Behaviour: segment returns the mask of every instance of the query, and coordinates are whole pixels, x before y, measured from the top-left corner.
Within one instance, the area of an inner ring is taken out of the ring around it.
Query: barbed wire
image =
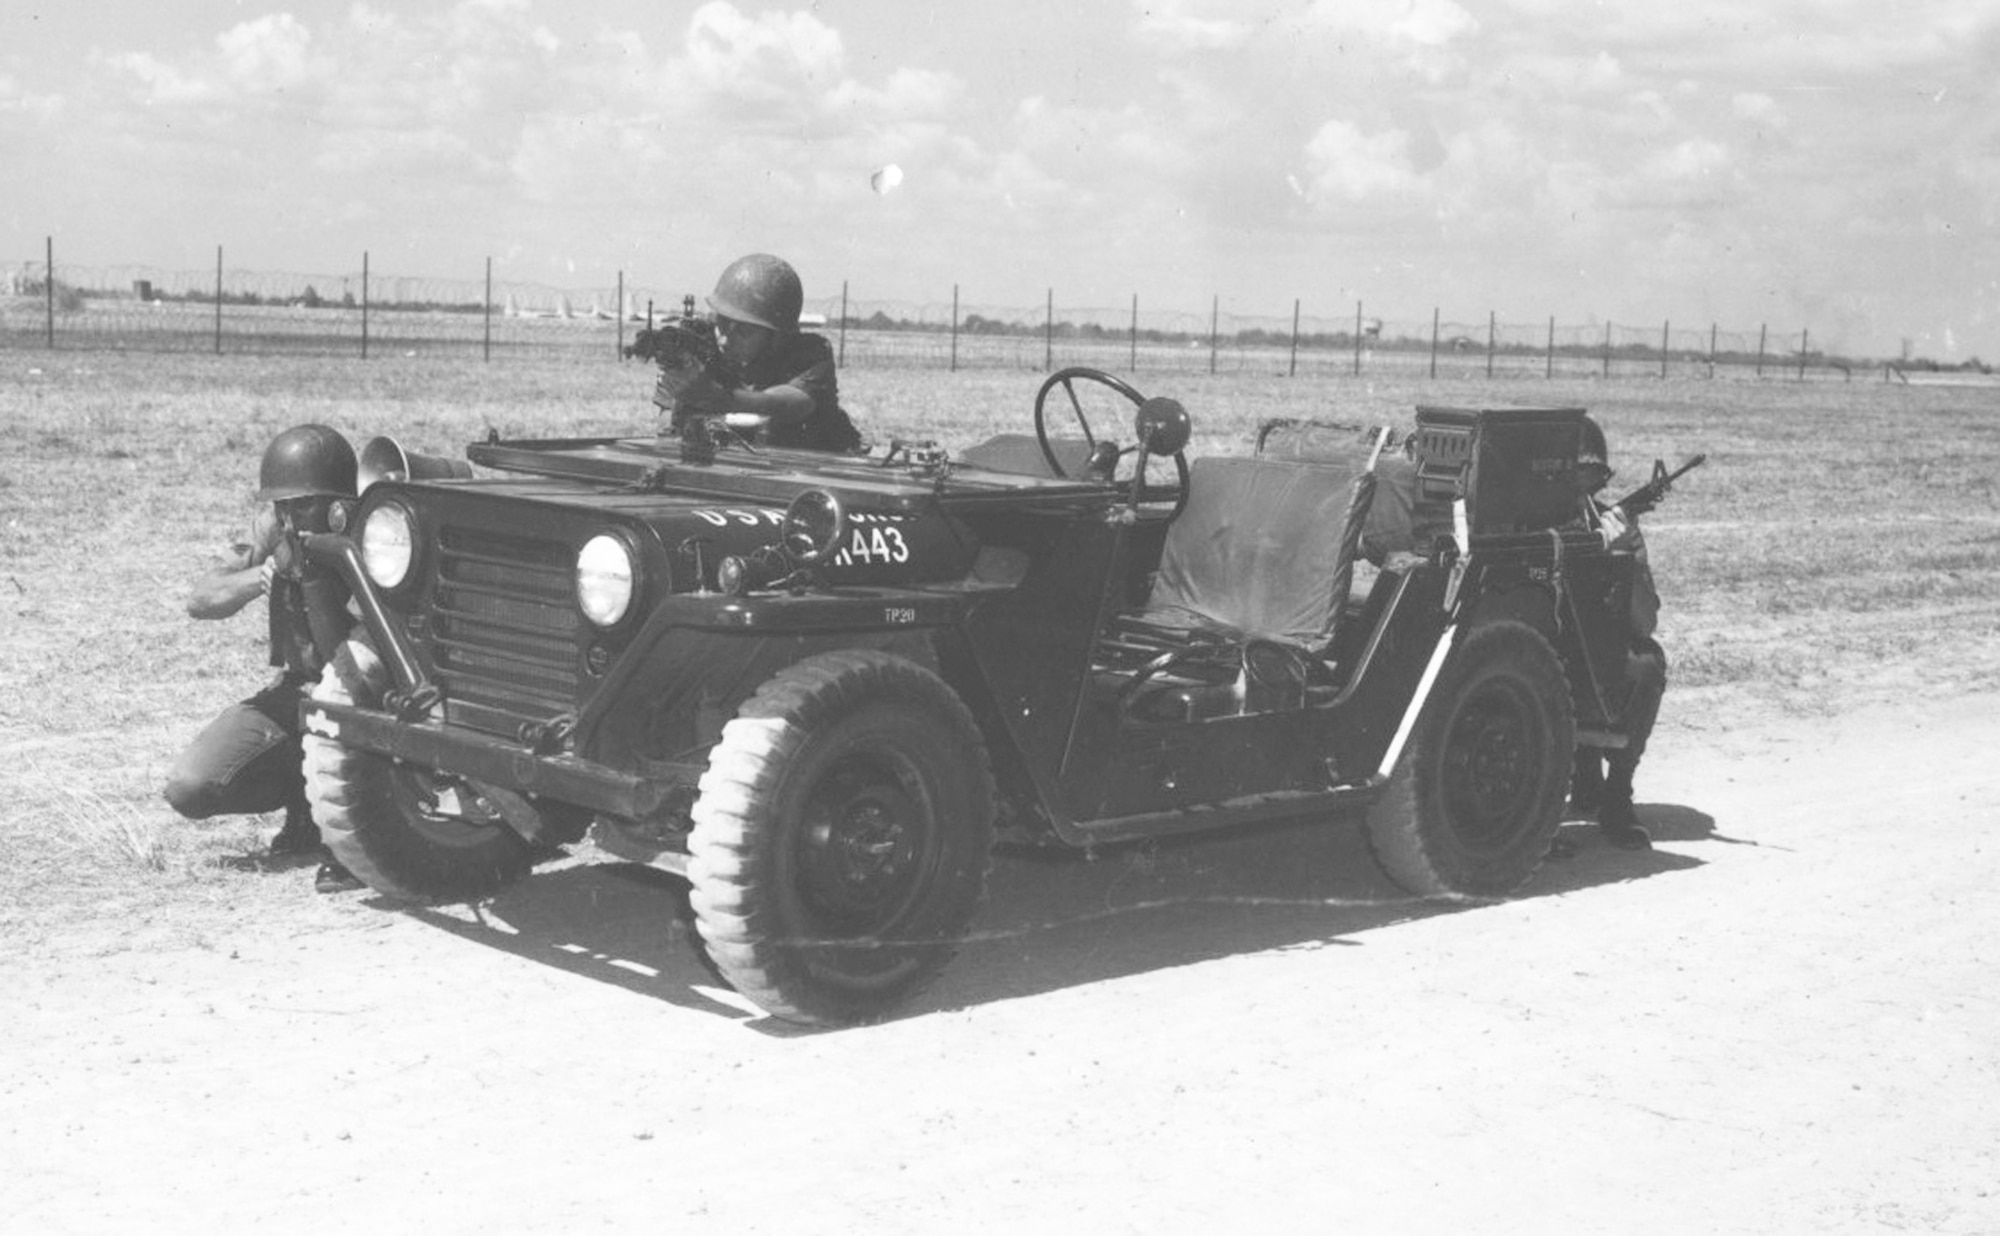
[[[1288,371],[1320,372],[1386,364],[1407,370],[1418,355],[1430,371],[1512,373],[1602,372],[1743,366],[1830,370],[1845,375],[1875,363],[1821,354],[1804,328],[1789,332],[1604,323],[1450,318],[1408,319],[1368,315],[1364,303],[1338,315],[1302,312],[1303,301],[1281,314],[1224,313],[1218,297],[1207,312],[1141,306],[1058,305],[1054,292],[1034,307],[950,300],[860,299],[843,292],[806,300],[808,328],[839,333],[844,363],[1043,368],[1062,357],[1123,358],[1125,364],[1179,369],[1268,367],[1274,353],[1286,355]],[[569,347],[616,352],[589,324],[610,325],[621,342],[627,326],[679,312],[690,294],[637,280],[604,286],[563,287],[519,280],[465,280],[358,269],[320,273],[230,268],[191,270],[136,264],[89,266],[57,262],[52,286],[47,260],[0,263],[0,346],[30,346],[60,333],[65,344],[171,350],[212,348],[256,352],[349,352],[379,341],[384,348]]]

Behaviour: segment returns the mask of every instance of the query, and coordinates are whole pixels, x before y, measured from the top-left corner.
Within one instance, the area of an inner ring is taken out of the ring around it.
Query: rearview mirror
[[[1157,456],[1176,455],[1185,448],[1191,433],[1190,418],[1184,407],[1176,400],[1164,397],[1148,398],[1138,409],[1135,418],[1136,436],[1149,454]]]

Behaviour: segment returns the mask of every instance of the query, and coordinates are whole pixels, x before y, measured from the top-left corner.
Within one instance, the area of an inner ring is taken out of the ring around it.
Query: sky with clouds
[[[1858,355],[2000,358],[2000,0],[1044,0],[920,5],[901,0],[568,1],[6,0],[0,27],[0,263],[39,259],[50,235],[62,262],[202,269],[222,244],[232,268],[348,272],[366,249],[376,271],[477,280],[489,255],[499,277],[587,289],[627,279],[704,290],[724,261],[749,249],[785,253],[819,297],[848,281],[856,298],[995,304],[1125,305],[1285,316],[1297,298],[1309,315],[1424,319],[1597,322],[1811,333],[1815,344]]]

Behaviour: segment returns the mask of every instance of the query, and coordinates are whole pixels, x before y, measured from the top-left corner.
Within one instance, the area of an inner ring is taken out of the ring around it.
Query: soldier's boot
[[[1638,850],[1651,848],[1650,834],[1637,820],[1633,805],[1633,760],[1618,758],[1623,752],[1613,754],[1602,788],[1602,798],[1597,815],[1600,833],[1609,844],[1621,849]]]
[[[309,808],[304,802],[296,802],[287,806],[284,824],[273,837],[267,849],[268,856],[274,858],[302,856],[316,853],[320,846],[320,833],[311,816]]]
[[[331,894],[356,890],[365,887],[364,883],[328,853],[316,873],[314,884],[316,893]]]
[[[1604,784],[1602,752],[1595,748],[1579,747],[1575,753],[1567,818],[1585,818],[1595,815],[1603,802]]]

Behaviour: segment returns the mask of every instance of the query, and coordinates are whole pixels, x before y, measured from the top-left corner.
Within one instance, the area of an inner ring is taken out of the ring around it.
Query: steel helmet
[[[357,460],[350,443],[336,430],[320,424],[304,424],[284,431],[274,438],[265,451],[260,468],[260,487],[255,496],[263,502],[318,495],[353,497],[356,492]]]
[[[759,253],[744,256],[729,264],[722,273],[707,304],[718,314],[735,320],[752,323],[784,334],[797,330],[803,299],[802,282],[791,265],[779,257]]]
[[[1595,464],[1602,468],[1607,480],[1614,472],[1610,465],[1607,440],[1602,428],[1592,417],[1585,415],[1580,419],[1579,428],[1578,466]]]

